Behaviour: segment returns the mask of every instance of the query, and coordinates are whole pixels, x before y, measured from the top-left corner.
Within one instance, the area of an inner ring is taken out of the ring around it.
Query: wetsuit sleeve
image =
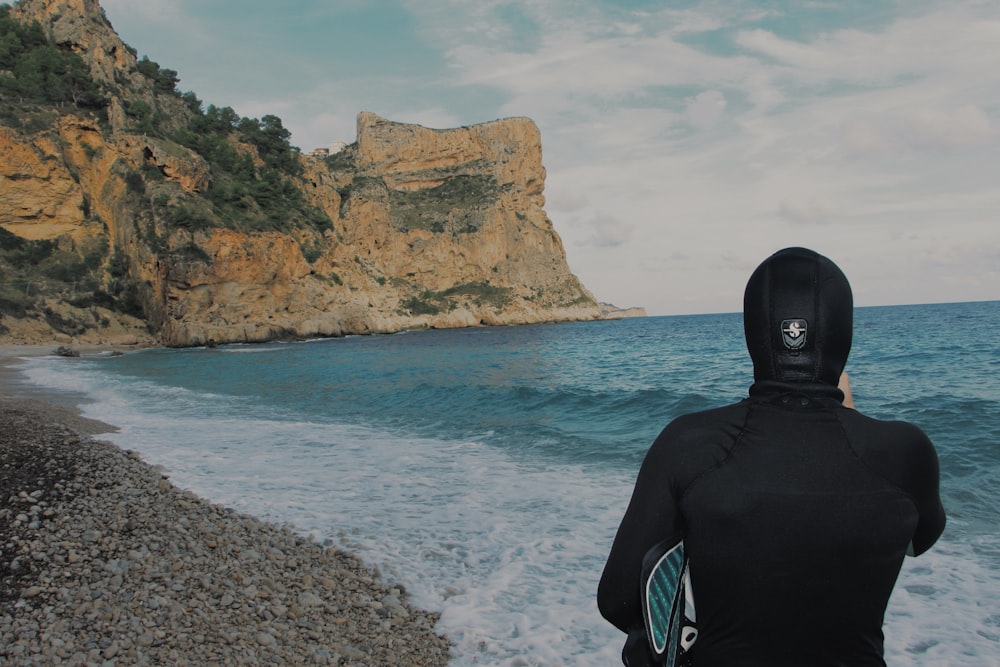
[[[640,595],[640,577],[643,557],[650,548],[667,537],[681,532],[679,511],[674,492],[674,483],[668,474],[673,468],[668,462],[669,426],[657,439],[647,454],[639,472],[631,499],[616,536],[598,588],[598,606],[603,617],[627,634],[641,627],[643,622]]]
[[[939,492],[939,462],[934,446],[926,435],[915,426],[911,426],[913,433],[911,437],[914,454],[908,477],[904,483],[917,505],[919,514],[918,524],[912,539],[910,555],[918,555],[928,550],[943,532],[946,520]]]
[[[918,555],[929,549],[943,532],[946,520],[939,493],[939,462],[933,443],[920,428],[907,422],[874,420],[853,411],[843,411],[841,415],[842,423],[855,451],[877,473],[895,485],[908,495],[918,511],[918,522],[911,539],[909,555]]]

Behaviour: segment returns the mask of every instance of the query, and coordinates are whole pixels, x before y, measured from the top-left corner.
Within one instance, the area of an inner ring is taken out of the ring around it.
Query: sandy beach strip
[[[387,583],[352,554],[318,545],[286,527],[267,523],[208,502],[173,486],[164,474],[132,453],[93,437],[114,427],[81,417],[70,395],[47,394],[20,381],[10,363],[17,357],[51,354],[57,346],[3,346],[0,354],[0,665],[287,665],[444,666],[449,660],[450,643],[433,631],[438,615],[414,608],[402,586]]]

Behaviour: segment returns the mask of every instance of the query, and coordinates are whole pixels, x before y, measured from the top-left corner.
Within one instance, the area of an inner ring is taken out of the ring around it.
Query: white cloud
[[[597,213],[589,223],[593,233],[585,243],[604,248],[621,246],[630,240],[635,229],[634,225],[620,220],[613,216],[603,213]]]
[[[309,137],[311,140],[300,148],[307,151],[314,148],[327,147],[334,142],[354,143],[356,136],[356,115],[347,116],[335,113],[328,113],[322,112],[305,120],[300,127],[294,127],[290,123],[285,126],[296,136]]]
[[[548,112],[572,113],[580,107],[621,104],[622,95],[643,97],[647,88],[688,84],[693,81],[711,82],[720,79],[737,79],[743,74],[744,64],[703,53],[674,40],[667,34],[591,36],[587,25],[575,24],[569,19],[564,26],[546,35],[542,46],[534,53],[507,52],[475,43],[464,44],[449,50],[447,54],[460,83],[467,85],[490,85],[506,91],[510,97],[505,109],[527,109]]]
[[[844,129],[844,139],[850,151],[859,155],[882,153],[892,148],[894,143],[886,133],[872,121],[865,119],[855,119],[850,121]]]
[[[724,95],[719,91],[714,90],[703,92],[688,100],[686,113],[689,123],[702,130],[712,128],[721,118],[726,108],[726,101]]]
[[[927,110],[918,112],[910,119],[914,142],[918,145],[933,148],[958,149],[970,146],[976,146],[993,140],[997,134],[989,117],[978,106],[968,105],[952,112],[936,110]]]
[[[590,201],[585,193],[574,190],[562,190],[551,187],[546,187],[546,205],[549,210],[558,210],[566,214],[570,214],[584,209],[590,206]]]
[[[779,210],[781,216],[794,223],[801,224],[822,224],[831,222],[841,215],[842,209],[836,202],[822,197],[794,198],[781,202]]]

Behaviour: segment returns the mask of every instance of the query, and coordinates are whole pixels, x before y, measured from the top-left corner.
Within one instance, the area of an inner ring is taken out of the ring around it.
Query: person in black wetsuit
[[[942,533],[946,519],[940,502],[938,461],[933,445],[920,429],[908,423],[875,420],[843,405],[844,394],[838,386],[851,345],[853,306],[850,284],[834,262],[808,249],[790,248],[775,253],[758,267],[747,284],[744,300],[744,328],[755,376],[748,398],[733,405],[679,417],[666,426],[647,453],[598,587],[598,605],[603,616],[628,635],[622,660],[632,667],[654,663],[643,632],[639,582],[643,557],[658,541],[682,538],[688,557],[699,633],[690,655],[695,666],[758,665],[883,665],[883,616],[905,554],[917,555],[927,550]]]

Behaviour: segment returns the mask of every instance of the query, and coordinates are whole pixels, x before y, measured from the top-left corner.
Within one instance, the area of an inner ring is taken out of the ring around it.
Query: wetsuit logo
[[[805,346],[808,322],[804,319],[788,319],[781,322],[782,339],[786,348],[790,350],[798,350]]]

